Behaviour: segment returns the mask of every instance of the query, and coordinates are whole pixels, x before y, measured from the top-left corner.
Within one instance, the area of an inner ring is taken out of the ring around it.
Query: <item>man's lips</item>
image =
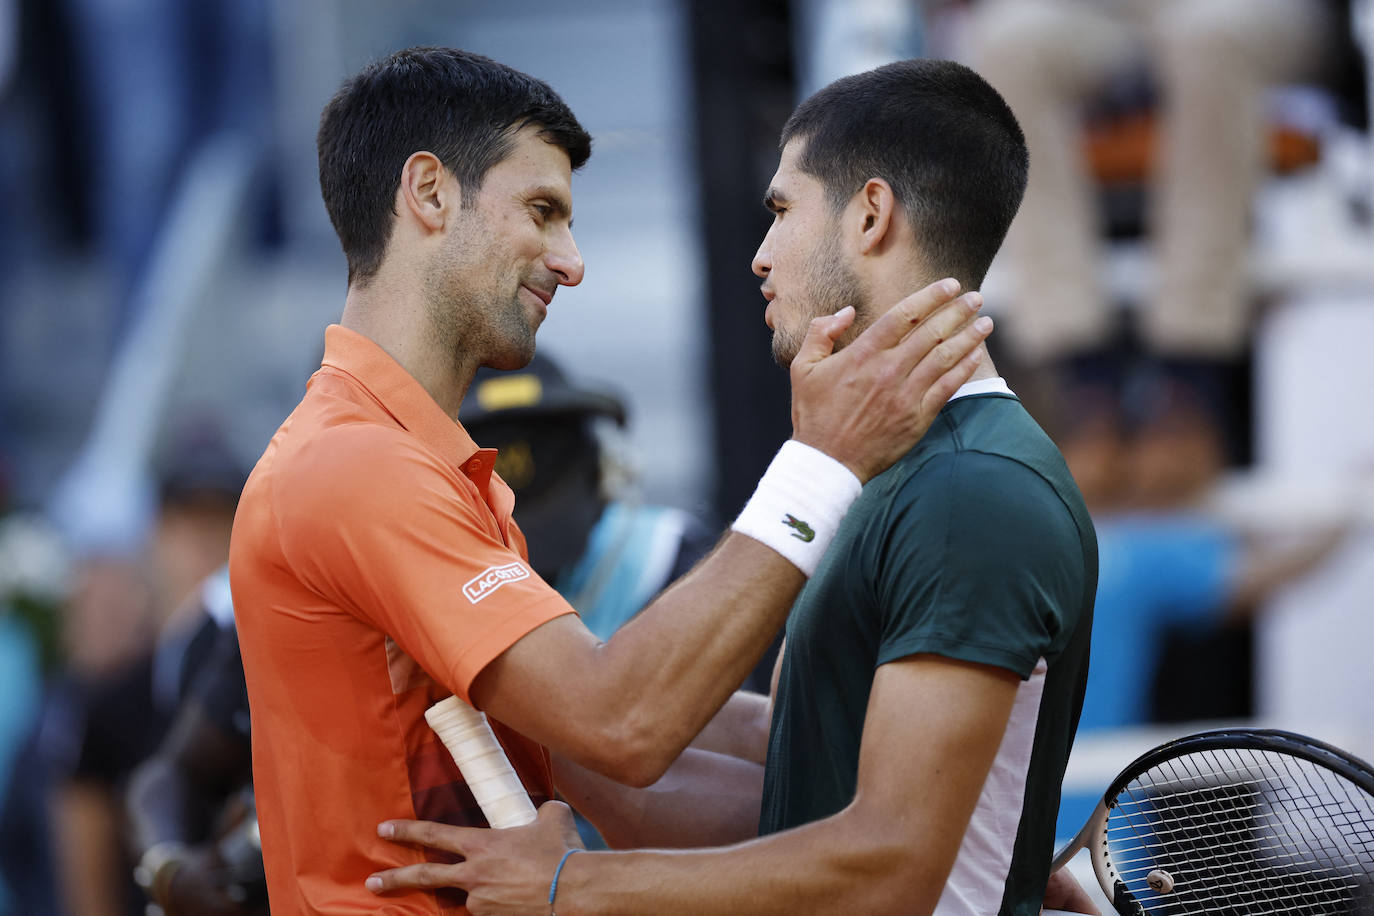
[[[546,308],[549,305],[554,295],[553,291],[547,291],[528,285],[524,285],[523,288],[529,291],[539,299]]]

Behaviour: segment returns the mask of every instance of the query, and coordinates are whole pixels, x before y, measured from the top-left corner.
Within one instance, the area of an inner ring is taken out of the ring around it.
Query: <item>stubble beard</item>
[[[445,252],[443,265],[431,273],[426,296],[429,321],[439,347],[451,355],[456,368],[472,362],[501,370],[523,369],[532,360],[535,349],[535,329],[527,314],[527,306],[519,299],[520,283],[503,277],[491,278],[485,285],[473,286],[472,279],[481,274],[479,265],[500,253],[467,247],[476,234],[455,241],[454,249]]]
[[[793,324],[776,327],[772,340],[772,355],[780,367],[788,368],[797,356],[813,319],[833,314],[846,306],[853,305],[862,315],[867,301],[862,283],[856,272],[844,261],[836,239],[833,234],[818,246],[813,255],[811,271],[800,286],[805,296],[803,313]],[[837,351],[853,336],[852,325],[835,345]]]

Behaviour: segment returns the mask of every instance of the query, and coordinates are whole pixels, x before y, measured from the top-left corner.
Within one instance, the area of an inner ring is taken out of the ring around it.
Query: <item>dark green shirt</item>
[[[770,737],[760,830],[763,835],[834,815],[853,800],[864,719],[875,670],[880,665],[922,652],[1009,669],[1023,679],[1004,740],[937,910],[939,914],[972,913],[1037,914],[1051,856],[1060,784],[1082,704],[1097,572],[1096,538],[1087,511],[1058,451],[1013,395],[975,394],[950,402],[921,442],[893,468],[869,482],[792,610]]]

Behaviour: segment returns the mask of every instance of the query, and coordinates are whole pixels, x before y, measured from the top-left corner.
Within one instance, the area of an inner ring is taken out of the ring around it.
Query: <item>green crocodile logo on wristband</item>
[[[790,514],[785,514],[784,524],[794,529],[792,536],[806,543],[813,541],[815,537],[815,531],[805,522]]]

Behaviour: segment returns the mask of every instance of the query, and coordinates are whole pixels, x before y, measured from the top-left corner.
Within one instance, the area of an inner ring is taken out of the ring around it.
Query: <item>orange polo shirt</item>
[[[463,913],[461,892],[422,892],[378,898],[363,887],[375,870],[443,858],[380,840],[375,825],[389,817],[421,818],[461,825],[487,824],[454,763],[423,717],[428,706],[453,693],[467,699],[470,683],[485,666],[532,629],[574,609],[528,567],[524,539],[511,517],[515,496],[492,470],[496,451],[479,448],[410,375],[370,339],[340,326],[330,326],[322,368],[311,378],[304,399],[272,438],[243,491],[233,529],[229,570],[252,716],[254,783],[273,916],[310,913]],[[547,750],[497,723],[492,724],[537,806],[554,793]]]

